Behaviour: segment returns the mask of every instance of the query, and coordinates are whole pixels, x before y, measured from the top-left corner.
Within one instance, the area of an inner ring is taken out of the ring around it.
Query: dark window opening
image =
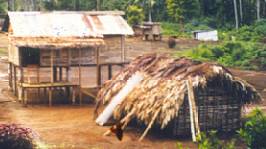
[[[40,49],[34,48],[33,48],[24,47],[20,48],[21,62],[21,64],[24,68],[25,67],[29,65],[40,65]]]

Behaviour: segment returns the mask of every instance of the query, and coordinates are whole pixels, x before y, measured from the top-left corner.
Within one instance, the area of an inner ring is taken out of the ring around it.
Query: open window
[[[40,65],[40,49],[35,48],[23,47],[22,47],[18,50],[20,50],[21,61],[21,65],[24,67],[28,66],[29,65]]]

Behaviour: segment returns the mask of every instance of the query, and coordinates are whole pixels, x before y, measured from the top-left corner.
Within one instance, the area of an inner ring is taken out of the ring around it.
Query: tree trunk
[[[151,0],[148,1],[149,5],[148,3],[149,7],[149,22],[152,22],[152,13],[151,15],[152,11],[152,6],[151,2],[152,4]]]
[[[243,22],[243,13],[242,0],[239,0],[239,3],[240,7],[239,5],[240,9],[240,21]]]
[[[8,0],[8,11],[12,11],[13,9],[12,10],[13,4],[13,0]]]
[[[95,9],[98,11],[100,11],[100,4],[101,6],[100,2],[101,4],[100,0],[97,0],[96,3],[97,7],[96,5],[97,8]]]
[[[234,8],[235,18],[235,26],[237,30],[239,27],[238,16],[237,9],[237,5],[236,0],[233,0],[234,4]]]
[[[75,0],[75,10],[78,11],[80,10],[80,1],[79,0]]]
[[[260,18],[260,0],[258,0],[256,1],[257,15],[257,19],[259,22]]]

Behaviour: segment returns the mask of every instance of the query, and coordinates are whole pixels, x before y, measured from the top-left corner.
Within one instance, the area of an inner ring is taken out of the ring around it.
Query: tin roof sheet
[[[104,13],[97,13],[95,14],[87,12],[62,12],[54,11],[52,12],[8,12],[9,17],[13,32],[13,36],[22,37],[103,37],[103,35],[133,35],[133,30],[127,23],[120,15],[115,15]]]

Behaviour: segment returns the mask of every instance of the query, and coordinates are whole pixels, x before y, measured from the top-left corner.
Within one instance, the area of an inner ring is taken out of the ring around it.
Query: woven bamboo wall
[[[201,131],[207,131],[216,130],[219,132],[229,132],[237,129],[240,125],[241,108],[241,104],[240,95],[234,92],[232,86],[223,84],[226,86],[222,87],[217,86],[215,87],[208,87],[205,89],[199,89],[195,90],[196,98],[196,102],[198,110],[199,118],[199,123]],[[177,117],[173,122],[172,127],[174,127],[172,132],[174,136],[187,135],[191,134],[190,125],[190,119],[188,101],[186,97]]]

